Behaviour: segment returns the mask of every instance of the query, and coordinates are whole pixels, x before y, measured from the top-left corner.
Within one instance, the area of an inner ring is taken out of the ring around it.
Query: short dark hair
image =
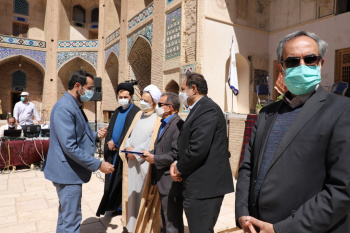
[[[72,90],[74,86],[77,82],[80,83],[83,87],[86,83],[87,76],[93,79],[94,79],[94,76],[91,74],[83,70],[76,70],[71,76],[68,83],[68,90]]]
[[[14,119],[16,121],[15,117],[11,116],[7,118],[7,122],[9,122],[10,119]]]
[[[207,82],[203,76],[203,75],[196,73],[192,73],[188,75],[187,74],[186,82],[186,86],[189,88],[191,88],[192,85],[195,85],[197,87],[198,93],[202,95],[206,95],[208,92]]]
[[[176,94],[172,92],[166,92],[161,95],[162,96],[167,96],[166,104],[168,104],[172,105],[174,109],[178,112],[180,108],[180,103],[179,96]]]

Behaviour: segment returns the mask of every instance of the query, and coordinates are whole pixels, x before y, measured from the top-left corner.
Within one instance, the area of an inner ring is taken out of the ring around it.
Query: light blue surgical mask
[[[288,89],[292,94],[297,95],[301,95],[306,94],[314,90],[315,90],[316,87],[321,81],[320,66],[311,66],[301,65],[299,66],[286,69],[285,82],[286,85]]]
[[[21,98],[20,96],[20,100],[23,102],[24,102],[26,98],[22,96]]]
[[[85,91],[85,94],[83,95],[80,94],[80,92],[78,92],[80,95],[80,100],[84,102],[91,100],[91,99],[93,96],[94,95],[94,91],[92,90],[87,90],[82,86]]]

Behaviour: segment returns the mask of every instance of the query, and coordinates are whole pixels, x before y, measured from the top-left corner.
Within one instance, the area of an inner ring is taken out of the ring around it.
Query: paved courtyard
[[[33,170],[23,169],[16,171],[4,171],[0,176],[0,232],[5,233],[55,233],[58,207],[58,198],[54,187],[51,182],[45,179],[43,173],[37,168]],[[120,216],[112,217],[107,214],[97,218],[95,214],[103,193],[103,182],[99,177],[101,173],[92,174],[91,182],[83,185],[82,212],[82,224],[81,233],[122,233],[123,229]],[[225,233],[226,232],[243,232],[235,228],[234,213],[234,193],[225,196],[218,221],[215,227],[215,232]],[[185,225],[186,231],[188,233],[187,222]]]

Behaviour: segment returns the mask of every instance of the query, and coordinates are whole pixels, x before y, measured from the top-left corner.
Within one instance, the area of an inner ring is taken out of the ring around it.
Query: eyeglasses
[[[172,105],[170,104],[169,104],[158,102],[158,107],[162,107],[163,105],[170,106]]]
[[[311,55],[307,55],[301,58],[299,57],[289,57],[285,60],[281,62],[284,62],[286,67],[289,68],[296,67],[300,65],[300,61],[301,59],[304,60],[305,65],[308,66],[314,66],[318,64],[321,58],[320,56],[317,56],[313,54]]]
[[[84,90],[87,90],[94,91],[95,87],[93,86],[90,87],[86,89],[86,88],[83,87],[85,86],[82,86]]]

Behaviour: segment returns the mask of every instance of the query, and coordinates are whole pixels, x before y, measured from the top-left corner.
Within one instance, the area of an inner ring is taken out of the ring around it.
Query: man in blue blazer
[[[46,179],[51,180],[56,188],[59,200],[59,213],[56,232],[80,232],[81,212],[82,183],[86,183],[90,180],[92,172],[98,169],[104,173],[108,174],[114,171],[113,165],[107,162],[101,161],[94,157],[96,138],[100,139],[105,137],[107,133],[106,128],[94,133],[92,131],[86,116],[81,107],[81,102],[90,100],[93,94],[94,83],[93,76],[82,70],[77,70],[70,78],[68,85],[68,90],[55,105],[52,110],[50,118],[50,142],[48,154],[43,169]]]

